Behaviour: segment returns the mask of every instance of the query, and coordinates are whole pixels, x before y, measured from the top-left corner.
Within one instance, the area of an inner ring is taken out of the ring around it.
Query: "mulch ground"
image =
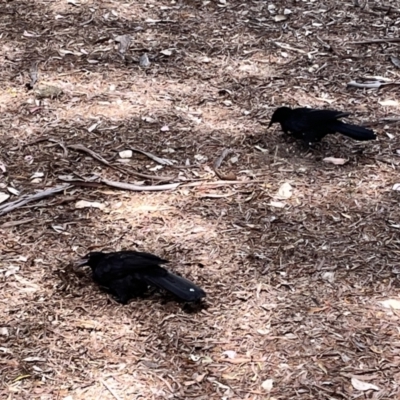
[[[0,190],[3,202],[0,206],[0,397],[6,399],[250,399],[400,399],[399,275],[400,227],[398,172],[400,162],[398,60],[400,6],[397,1],[295,1],[277,2],[222,0],[216,1],[22,1],[0,1],[0,111]],[[89,271],[73,265],[88,250],[145,250],[171,260],[170,268],[194,281],[208,293],[202,308],[181,305],[165,294],[154,292],[123,307],[91,282]],[[373,127],[379,139],[361,144],[339,135],[328,137],[312,150],[284,137],[278,126],[266,129],[273,110],[280,105],[324,107],[350,111],[355,122]],[[5,204],[63,184],[66,189],[4,212]],[[30,91],[27,87],[38,62],[38,81]],[[115,182],[139,186],[145,190],[118,189]],[[173,190],[146,190],[177,182]],[[119,153],[134,148],[151,154],[134,151],[129,159]],[[342,159],[343,166],[323,161],[327,157]],[[349,81],[364,86],[368,80],[381,88],[356,87]],[[146,52],[150,65],[139,61]]]

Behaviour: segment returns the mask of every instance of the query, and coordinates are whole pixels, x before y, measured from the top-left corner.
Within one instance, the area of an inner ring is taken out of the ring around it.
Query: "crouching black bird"
[[[108,253],[98,252],[90,252],[78,265],[89,265],[92,271],[93,280],[98,284],[108,290],[116,299],[119,303],[126,304],[131,298],[143,295],[149,286],[154,286],[167,291],[173,294],[182,301],[191,302],[198,301],[206,295],[202,289],[183,277],[174,274],[159,265],[169,262],[147,252],[125,251]]]
[[[328,134],[340,133],[355,140],[362,141],[372,140],[376,139],[376,135],[372,130],[359,126],[344,123],[338,119],[351,115],[351,113],[332,110],[322,110],[303,108],[292,109],[288,107],[279,107],[273,114],[272,118],[268,127],[275,123],[279,122],[284,133],[289,134],[308,143],[318,142]]]

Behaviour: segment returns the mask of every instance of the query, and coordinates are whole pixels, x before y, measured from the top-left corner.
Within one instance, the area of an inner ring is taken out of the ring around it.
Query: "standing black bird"
[[[303,108],[292,109],[288,107],[279,107],[273,114],[272,118],[268,127],[275,123],[279,122],[284,133],[289,134],[308,143],[318,142],[328,134],[333,134],[338,132],[355,140],[362,141],[372,140],[376,139],[376,135],[372,130],[359,126],[343,123],[338,119],[352,114],[351,113],[332,110],[322,110]]]
[[[96,283],[105,288],[116,297],[117,302],[125,304],[132,298],[144,294],[150,284],[173,294],[181,300],[188,302],[198,301],[206,295],[202,289],[186,279],[170,272],[159,265],[169,262],[149,253],[132,251],[120,251],[111,253],[95,252],[89,253],[78,265],[89,265],[92,270],[93,279]]]

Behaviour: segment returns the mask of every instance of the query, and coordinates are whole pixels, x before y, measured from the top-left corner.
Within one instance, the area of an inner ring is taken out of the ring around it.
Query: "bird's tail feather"
[[[340,122],[340,123],[336,124],[335,127],[336,131],[355,140],[361,141],[365,141],[372,140],[376,139],[376,134],[370,129],[365,128],[360,126],[353,125]]]
[[[169,272],[166,275],[162,276],[147,275],[142,278],[149,284],[156,286],[161,289],[163,289],[173,294],[182,300],[190,302],[199,300],[205,296],[205,292],[199,287],[194,284],[190,281],[184,278]]]

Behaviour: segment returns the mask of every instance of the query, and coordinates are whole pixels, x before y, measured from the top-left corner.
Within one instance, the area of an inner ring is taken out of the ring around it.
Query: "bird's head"
[[[87,265],[92,268],[93,270],[105,255],[105,253],[101,252],[91,252],[87,254],[87,255],[77,262],[77,266],[83,266]]]
[[[269,125],[268,128],[270,128],[274,123],[281,122],[287,118],[290,114],[292,110],[291,108],[287,107],[280,107],[276,109],[273,114]]]

